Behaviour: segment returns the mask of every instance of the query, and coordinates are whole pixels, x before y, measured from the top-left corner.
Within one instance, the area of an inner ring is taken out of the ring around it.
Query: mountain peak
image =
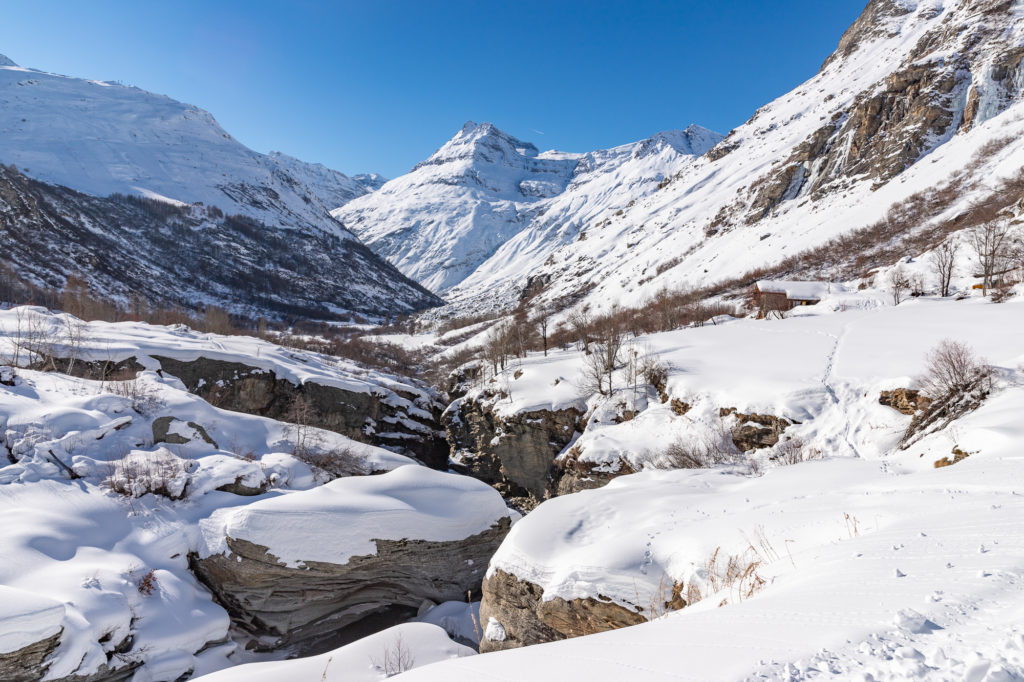
[[[516,156],[534,158],[539,154],[538,148],[531,143],[520,140],[499,129],[491,123],[467,121],[454,136],[425,161],[417,165],[416,168],[429,165],[437,165],[460,159],[477,159],[493,162],[502,157],[508,159]]]
[[[17,67],[18,65],[3,54],[0,54],[0,67]]]
[[[683,154],[697,156],[703,155],[725,137],[720,134],[696,124],[692,124],[682,130],[668,130],[657,133],[643,142],[635,154],[639,156],[644,156],[666,145]]]

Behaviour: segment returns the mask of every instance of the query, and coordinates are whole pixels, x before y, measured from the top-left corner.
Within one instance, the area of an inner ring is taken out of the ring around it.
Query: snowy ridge
[[[296,229],[310,227],[346,238],[351,236],[331,219],[327,210],[370,191],[370,187],[317,164],[309,164],[279,153],[263,155],[249,149],[227,134],[207,111],[163,96],[115,83],[86,80],[18,67],[6,59],[0,62],[0,163],[13,164],[31,177],[102,197],[114,193],[136,194],[186,203],[200,202],[218,207],[228,214],[244,214],[271,225]]]
[[[667,176],[678,171],[689,159],[710,149],[722,137],[694,125],[683,131],[668,131],[641,142],[587,154],[539,152],[533,144],[516,139],[489,124],[468,122],[453,138],[411,172],[387,183],[379,191],[332,212],[379,254],[389,259],[404,273],[436,291],[451,289],[472,273],[483,270],[485,262],[510,263],[524,273],[524,259],[511,262],[506,254],[510,240],[525,244],[519,250],[541,249],[545,255],[562,239],[571,239],[578,231],[580,218],[613,206],[619,208],[650,191]],[[577,221],[565,227],[571,236],[558,235],[557,229],[567,217]]]

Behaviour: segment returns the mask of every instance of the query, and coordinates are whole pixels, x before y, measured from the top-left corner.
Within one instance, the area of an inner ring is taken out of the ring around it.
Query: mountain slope
[[[437,305],[441,301],[369,251],[326,210],[371,191],[377,175],[361,182],[318,164],[310,164],[280,153],[258,154],[233,139],[203,110],[131,87],[65,77],[21,68],[6,58],[0,59],[0,166],[0,204],[0,256],[22,279],[59,290],[72,272],[82,275],[100,295],[123,302],[138,296],[152,304],[178,304],[193,309],[212,303],[254,317],[290,318],[297,315],[331,319],[354,312],[376,316],[410,312]]]
[[[489,124],[467,123],[452,139],[408,174],[386,184],[378,193],[363,197],[332,212],[376,251],[413,278],[440,292],[454,287],[465,288],[462,280],[490,267],[482,264],[509,262],[509,253],[530,252],[541,263],[555,240],[565,240],[565,232],[575,235],[582,220],[612,205],[618,208],[654,189],[657,183],[680,168],[691,158],[711,148],[722,137],[694,125],[684,131],[668,131],[641,142],[586,154],[539,152],[535,146],[512,137]],[[528,267],[521,260],[515,260],[516,269]]]
[[[512,305],[529,282],[547,282],[543,298],[603,307],[617,300],[636,303],[665,287],[710,285],[767,266],[851,232],[881,223],[913,234],[968,209],[971,203],[990,196],[1002,178],[1016,174],[1024,157],[1021,93],[1024,85],[1024,16],[1016,3],[992,0],[872,0],[817,74],[791,92],[764,106],[707,154],[674,174],[662,187],[632,204],[576,218],[571,212],[561,219],[578,237],[520,234],[523,245],[510,243],[448,296],[459,311]],[[834,268],[852,266],[858,253],[819,253],[817,260],[790,271],[830,279]],[[540,261],[524,243],[530,240],[557,244]],[[879,230],[878,244],[891,240],[888,227]],[[909,215],[906,201],[927,209]],[[873,263],[869,261],[858,266],[862,277]]]
[[[532,281],[542,286],[548,279],[545,275],[531,279],[531,275],[550,262],[558,249],[586,239],[588,226],[602,223],[656,191],[721,140],[723,136],[692,124],[683,131],[665,131],[645,140],[583,155],[576,166],[572,180],[564,192],[546,201],[526,227],[500,247],[491,258],[484,262],[468,277],[448,293],[449,300],[456,301],[475,298],[480,290],[486,290],[489,294],[502,293],[498,300],[508,301]]]
[[[279,153],[263,155],[249,149],[226,133],[208,112],[161,95],[118,84],[74,78],[18,67],[10,59],[0,59],[0,163],[14,164],[30,177],[98,196],[120,193],[165,197],[179,202],[215,205],[229,214],[244,214],[270,225],[291,228],[314,226],[322,231],[343,235],[343,230],[330,218],[327,210],[370,191],[366,185],[319,165],[309,164]]]
[[[83,276],[95,292],[126,305],[137,297],[153,305],[175,304],[193,310],[210,303],[250,317],[338,319],[352,312],[373,316],[406,313],[437,305],[440,299],[400,274],[356,239],[314,229],[276,230],[244,216],[226,216],[216,208],[197,205],[170,205],[162,201],[125,196],[95,197],[33,180],[0,164],[0,252],[4,262],[33,284],[60,289],[71,274]]]

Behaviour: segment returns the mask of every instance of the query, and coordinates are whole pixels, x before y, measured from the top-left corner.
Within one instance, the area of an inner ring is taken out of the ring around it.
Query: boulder
[[[643,623],[646,619],[643,615],[611,601],[589,597],[568,600],[558,597],[548,600],[543,599],[543,590],[538,586],[498,569],[490,573],[483,583],[483,597],[480,610],[480,621],[487,626],[480,644],[480,653],[526,646],[581,636]]]
[[[155,419],[152,425],[153,443],[164,443],[182,445],[190,443],[200,439],[210,445],[215,449],[219,447],[202,426],[194,422],[186,422],[171,416],[166,416]]]
[[[732,441],[741,452],[746,452],[753,449],[769,448],[777,444],[783,431],[793,424],[788,420],[777,416],[754,413],[748,414],[739,413],[735,408],[722,408],[719,413],[721,417],[735,416],[736,420],[731,430]]]
[[[370,616],[398,608],[414,614],[425,600],[440,602],[465,599],[467,593],[479,590],[488,561],[510,528],[509,512],[498,494],[486,484],[469,478],[410,465],[379,476],[342,478],[315,489],[258,500],[250,505],[222,510],[202,524],[204,549],[189,559],[194,572],[232,616],[234,623],[275,646],[289,645],[308,651],[344,628]]]
[[[879,403],[892,408],[906,415],[911,416],[921,409],[927,409],[932,402],[931,399],[919,393],[919,391],[905,388],[899,388],[889,391],[882,391],[879,399]]]

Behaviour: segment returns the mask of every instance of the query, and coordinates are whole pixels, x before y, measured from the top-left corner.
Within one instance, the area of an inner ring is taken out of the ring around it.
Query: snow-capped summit
[[[501,159],[507,162],[514,163],[518,157],[534,158],[538,156],[539,151],[532,143],[524,142],[500,130],[490,123],[485,122],[478,124],[472,121],[467,121],[459,132],[426,160],[417,165],[414,169],[428,165],[437,165],[459,159],[474,159],[487,162],[495,162]]]
[[[683,130],[674,130],[662,131],[639,143],[635,154],[642,156],[650,153],[661,145],[668,145],[681,154],[700,156],[709,150],[724,137],[720,134],[698,125],[692,124]]]
[[[539,200],[560,194],[570,182],[579,155],[540,153],[534,145],[521,141],[488,123],[467,122],[451,139],[409,173],[384,184],[379,190],[331,212],[381,255],[390,260],[402,271],[434,291],[445,290],[459,282],[523,227]]]
[[[616,209],[656,188],[658,183],[719,142],[723,137],[699,126],[659,133],[648,140],[587,154],[552,151],[539,152],[535,145],[518,139],[489,123],[468,122],[445,144],[406,175],[386,183],[378,192],[354,201],[332,212],[379,254],[389,259],[404,273],[438,292],[454,288],[468,277],[474,277],[485,262],[518,269],[519,275],[530,270],[523,260],[508,260],[510,243],[521,244],[514,250],[530,249],[542,262],[551,248],[576,235],[580,224],[575,218],[614,205]],[[557,227],[561,236],[550,232]]]
[[[351,176],[353,180],[363,185],[371,190],[376,190],[383,186],[389,180],[382,175],[375,173],[362,173]]]
[[[0,54],[0,66],[5,67],[17,67],[18,65],[3,54]]]

